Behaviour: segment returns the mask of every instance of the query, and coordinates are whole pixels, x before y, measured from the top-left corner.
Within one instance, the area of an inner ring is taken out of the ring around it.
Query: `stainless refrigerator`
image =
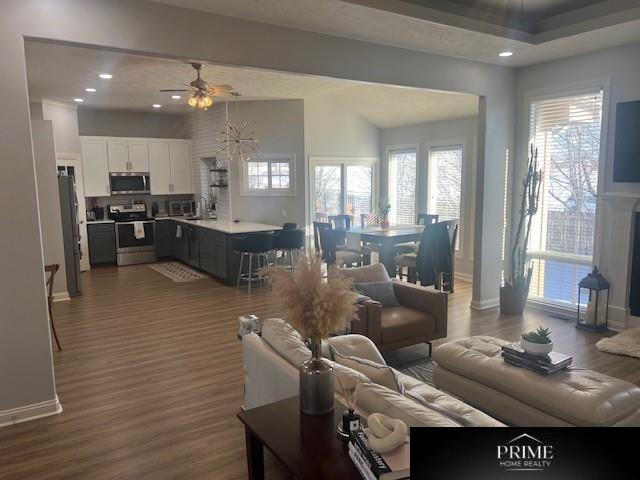
[[[58,178],[61,209],[62,226],[67,282],[67,289],[70,297],[74,297],[80,295],[81,291],[80,284],[80,261],[82,254],[80,241],[81,239],[79,225],[77,197],[73,177],[69,176],[59,176]]]

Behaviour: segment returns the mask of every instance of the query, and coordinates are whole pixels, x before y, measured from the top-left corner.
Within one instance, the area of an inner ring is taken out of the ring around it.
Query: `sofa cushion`
[[[392,280],[383,282],[355,283],[352,285],[357,292],[370,298],[370,299],[379,303],[384,307],[388,307],[401,306],[395,295]]]
[[[486,336],[477,336],[446,343],[436,349],[433,356],[439,367],[479,383],[504,394],[529,406],[578,426],[610,426],[636,414],[640,408],[640,388],[635,385],[609,376],[585,369],[574,369],[564,370],[549,376],[542,376],[526,369],[508,365],[501,357],[501,346],[509,342]]]
[[[385,308],[381,310],[381,327],[382,343],[388,344],[410,338],[417,338],[427,335],[435,330],[436,326],[436,321],[433,316],[420,310],[416,310],[403,306]]]
[[[505,425],[492,417],[454,397],[426,384],[423,383],[405,393],[405,395],[415,399],[429,407],[446,411],[445,415],[463,426],[492,427],[501,427]]]
[[[380,282],[389,281],[390,279],[386,269],[383,264],[378,263],[361,267],[349,268],[340,269],[341,274],[345,277],[353,280],[353,283],[361,283]]]
[[[333,354],[335,363],[339,364],[361,373],[367,377],[373,382],[400,393],[404,393],[404,387],[397,377],[394,370],[389,366],[370,361],[365,359],[352,356],[346,356],[342,355],[334,349]]]
[[[429,409],[415,400],[408,398],[397,392],[383,386],[372,383],[361,385],[357,397],[357,405],[360,410],[368,414],[375,413],[381,413],[395,419],[399,419],[403,421],[410,427],[456,427],[460,425],[453,420],[431,409]]]
[[[332,351],[333,348],[343,356],[353,356],[369,360],[379,364],[386,365],[386,362],[373,342],[368,337],[357,334],[350,334],[327,338],[326,342]],[[333,351],[330,359],[333,359]]]

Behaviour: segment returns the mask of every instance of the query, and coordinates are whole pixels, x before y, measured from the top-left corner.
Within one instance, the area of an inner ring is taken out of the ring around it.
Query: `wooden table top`
[[[352,233],[369,236],[390,237],[418,234],[422,234],[425,227],[424,225],[396,225],[384,230],[380,227],[374,227],[376,226],[361,228],[363,227],[353,227],[346,233]]]
[[[248,410],[241,411],[237,416],[274,456],[279,459],[296,478],[302,480],[312,479],[325,480],[333,479],[361,480],[361,476],[349,457],[348,450],[348,443],[338,437],[336,428],[346,407],[336,400],[334,413],[316,417],[304,415],[300,411],[298,396]]]

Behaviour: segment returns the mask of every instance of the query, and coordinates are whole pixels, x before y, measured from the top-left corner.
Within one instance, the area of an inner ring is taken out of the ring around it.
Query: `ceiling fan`
[[[191,63],[192,67],[197,71],[197,78],[189,84],[189,88],[185,89],[163,89],[159,92],[191,92],[191,94],[187,100],[187,102],[190,106],[200,108],[204,110],[208,109],[213,103],[213,97],[225,94],[229,94],[233,92],[233,87],[230,85],[209,86],[207,82],[200,77],[200,71],[202,68],[202,64],[196,63]]]

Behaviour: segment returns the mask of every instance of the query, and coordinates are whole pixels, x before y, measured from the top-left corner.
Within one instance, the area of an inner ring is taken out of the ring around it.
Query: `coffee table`
[[[361,476],[349,457],[347,443],[338,438],[336,428],[346,407],[337,400],[332,413],[317,417],[304,415],[300,411],[299,397],[294,397],[252,409],[239,411],[238,417],[245,426],[248,473],[249,480],[264,479],[264,464],[263,449],[267,448],[287,469],[298,480],[330,480],[338,479],[351,480],[361,480]]]

